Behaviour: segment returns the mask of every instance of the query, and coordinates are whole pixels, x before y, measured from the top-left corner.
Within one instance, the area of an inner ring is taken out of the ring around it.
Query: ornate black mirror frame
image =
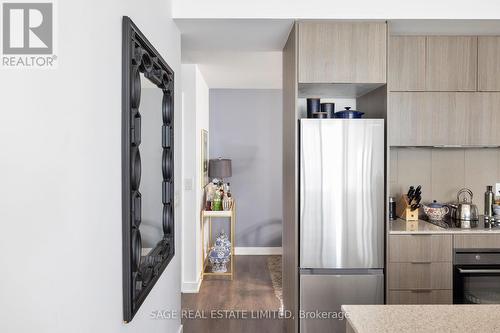
[[[174,72],[132,21],[129,17],[123,17],[122,94],[122,177],[123,259],[123,299],[124,321],[130,322],[166,267],[174,256],[174,151],[173,141],[174,125],[173,121],[174,111]],[[141,90],[140,73],[155,85],[163,91],[162,107],[158,106],[158,112],[162,112],[162,174],[163,178],[162,187],[162,200],[163,206],[162,219],[163,237],[151,251],[143,258],[140,229],[141,217],[141,196],[139,189],[141,174],[140,146],[141,140],[141,116],[139,109]]]

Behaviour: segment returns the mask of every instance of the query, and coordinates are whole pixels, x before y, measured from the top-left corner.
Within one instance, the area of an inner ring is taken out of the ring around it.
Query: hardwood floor
[[[227,278],[205,277],[198,294],[182,294],[182,306],[184,311],[190,311],[190,318],[197,317],[196,319],[183,319],[183,333],[190,333],[255,333],[270,333],[283,332],[283,324],[284,320],[277,318],[281,303],[275,295],[267,262],[268,256],[236,256],[235,262],[236,272],[233,282]],[[241,316],[246,315],[246,319],[233,319]],[[260,319],[265,316],[276,319]]]

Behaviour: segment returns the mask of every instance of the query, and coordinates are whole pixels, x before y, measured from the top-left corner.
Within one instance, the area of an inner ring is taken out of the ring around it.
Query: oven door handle
[[[459,273],[468,274],[475,274],[492,273],[496,273],[496,274],[500,273],[500,269],[466,269],[458,268]]]

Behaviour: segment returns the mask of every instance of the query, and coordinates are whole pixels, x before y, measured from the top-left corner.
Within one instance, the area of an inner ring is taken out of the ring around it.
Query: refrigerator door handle
[[[385,270],[381,268],[371,269],[339,269],[317,268],[300,268],[300,274],[305,275],[383,275]]]

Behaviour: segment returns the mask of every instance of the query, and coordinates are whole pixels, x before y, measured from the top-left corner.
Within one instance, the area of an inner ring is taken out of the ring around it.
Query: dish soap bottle
[[[493,216],[492,208],[494,200],[494,194],[492,190],[492,186],[487,186],[487,189],[485,193],[484,200],[484,214],[486,217],[490,217]]]

